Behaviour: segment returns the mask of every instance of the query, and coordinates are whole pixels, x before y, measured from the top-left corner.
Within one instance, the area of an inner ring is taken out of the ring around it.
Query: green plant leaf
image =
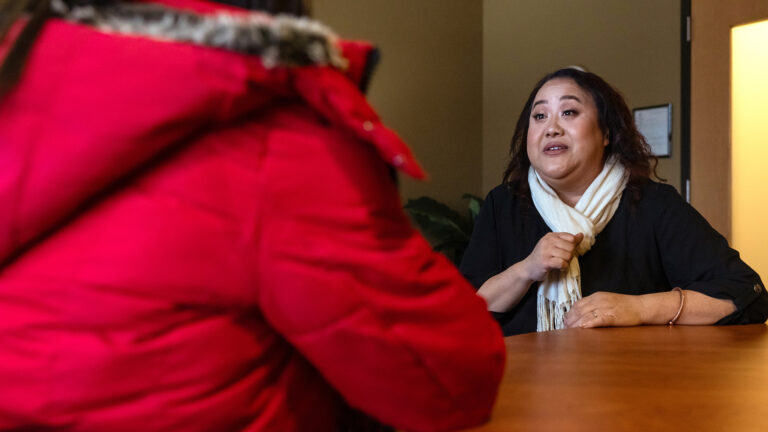
[[[464,218],[457,212],[453,210],[446,205],[426,196],[415,199],[409,199],[404,208],[421,231],[433,245],[433,249],[444,254],[453,261],[455,265],[459,265],[469,242],[472,232],[475,220],[483,204],[483,199],[471,194],[464,194],[462,198],[468,200],[468,218]]]
[[[471,194],[466,193],[462,195],[462,199],[468,200],[468,205],[469,219],[473,227],[476,219],[484,202],[485,201],[481,198]]]
[[[469,224],[455,211],[451,209],[446,205],[435,200],[429,197],[422,197],[415,199],[409,199],[404,207],[424,234],[435,244],[442,244],[452,242],[466,242],[469,240],[470,230]]]

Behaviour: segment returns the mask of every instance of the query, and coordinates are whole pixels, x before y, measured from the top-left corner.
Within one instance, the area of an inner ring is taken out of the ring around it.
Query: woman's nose
[[[546,136],[549,137],[562,135],[562,129],[559,125],[557,121],[558,120],[552,120],[547,127],[546,132]]]

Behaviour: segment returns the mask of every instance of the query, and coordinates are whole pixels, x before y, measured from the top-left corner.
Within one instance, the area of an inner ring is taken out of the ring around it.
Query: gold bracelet
[[[682,311],[684,306],[685,297],[683,292],[681,288],[677,287],[676,287],[671,291],[678,291],[680,295],[680,304],[676,314],[675,315],[667,324],[671,326],[675,324],[681,314]]]

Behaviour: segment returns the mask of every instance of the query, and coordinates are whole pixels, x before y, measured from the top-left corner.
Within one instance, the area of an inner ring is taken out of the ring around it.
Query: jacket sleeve
[[[738,252],[729,247],[726,239],[721,235],[691,206],[682,199],[669,185],[658,185],[659,189],[661,208],[656,224],[656,235],[664,268],[671,285],[700,292],[709,296],[733,301],[737,309],[734,313],[721,319],[717,324],[744,324],[765,322],[768,317],[768,295],[760,278],[740,257]]]
[[[263,214],[257,222],[260,249],[257,272],[260,306],[267,320],[336,388],[351,406],[366,412],[385,423],[405,430],[424,431],[452,430],[477,424],[488,419],[503,371],[505,348],[499,327],[486,312],[486,305],[447,259],[431,250],[427,242],[412,227],[402,211],[397,190],[385,163],[371,146],[334,128],[312,120],[315,116],[299,107],[267,120],[270,124],[265,161],[260,173],[264,177]]]

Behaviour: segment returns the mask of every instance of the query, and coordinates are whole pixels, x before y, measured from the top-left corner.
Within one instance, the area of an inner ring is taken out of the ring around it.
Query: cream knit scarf
[[[564,328],[564,316],[581,296],[581,277],[578,257],[589,251],[595,242],[595,238],[609,222],[618,207],[622,193],[628,180],[628,173],[616,158],[608,158],[601,172],[586,190],[574,208],[562,202],[554,190],[540,178],[537,172],[531,167],[528,174],[528,182],[535,207],[546,223],[553,232],[583,233],[584,237],[581,243],[577,246],[576,255],[571,261],[568,269],[563,271],[550,271],[540,284],[537,297],[537,331],[545,331]]]

